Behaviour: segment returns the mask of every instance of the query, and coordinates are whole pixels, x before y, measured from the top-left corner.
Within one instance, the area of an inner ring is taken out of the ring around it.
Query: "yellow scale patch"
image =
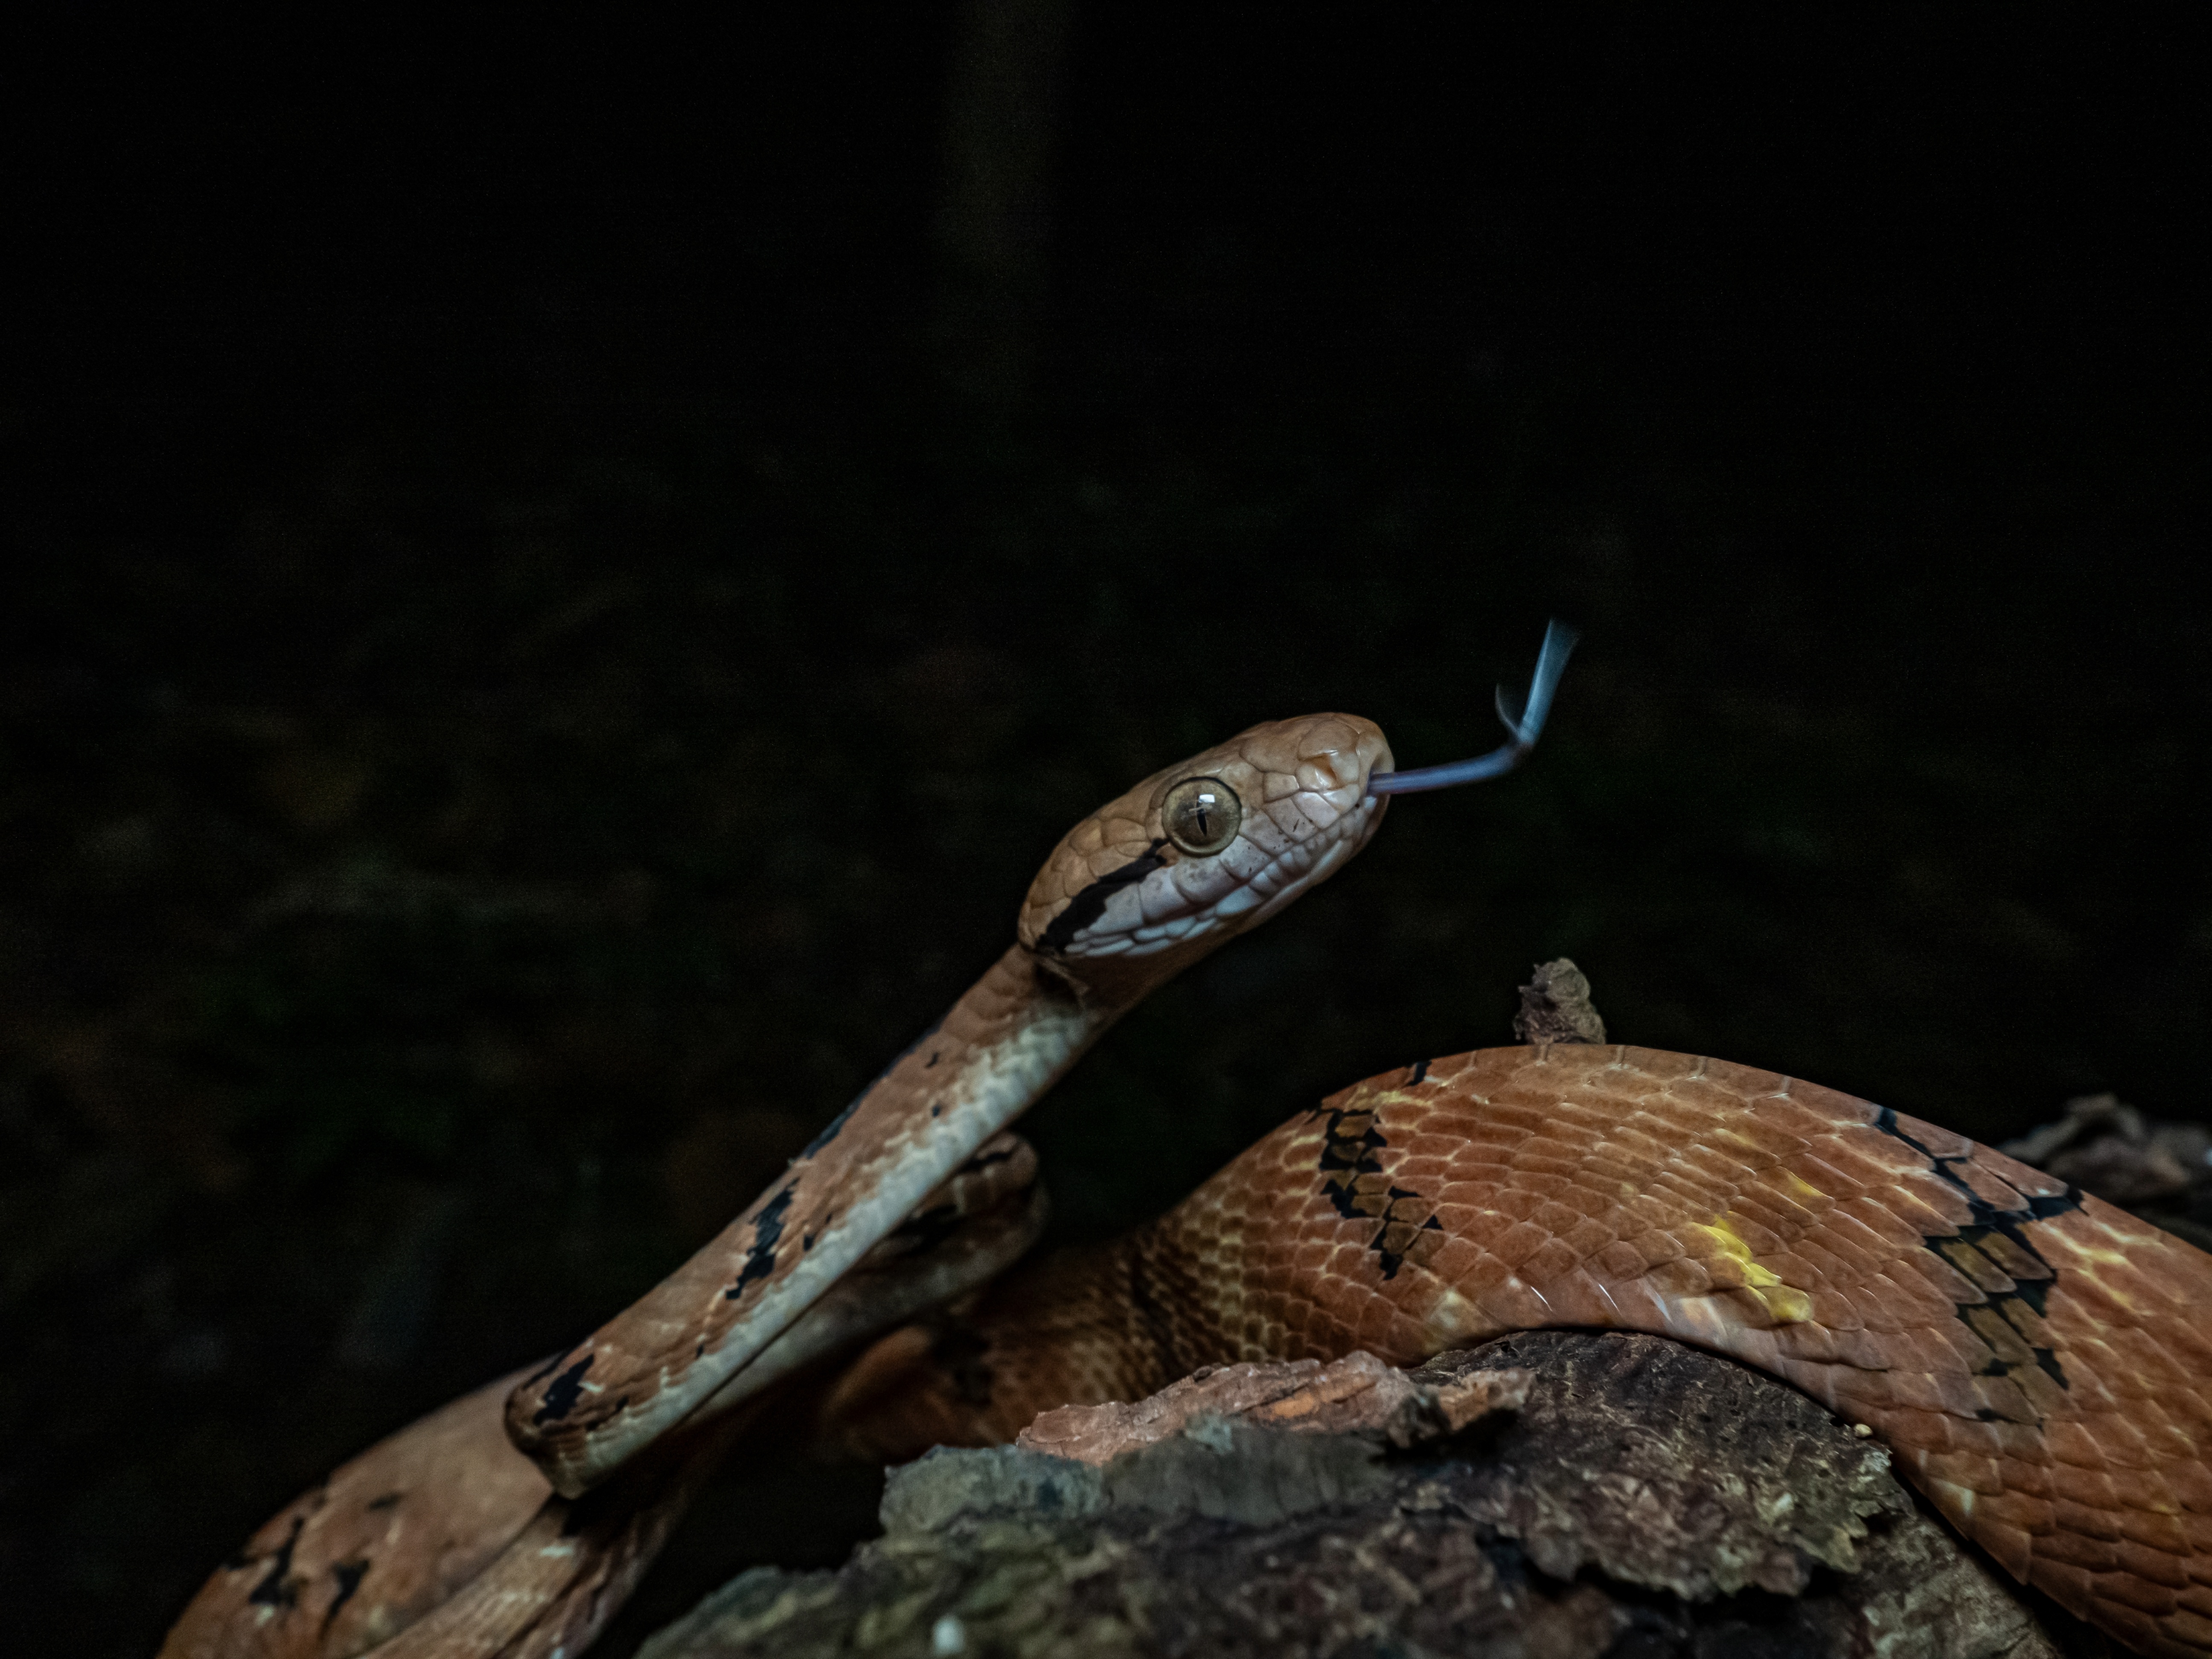
[[[1756,1261],[1750,1245],[1729,1224],[1727,1216],[1717,1216],[1709,1224],[1692,1224],[1682,1231],[1702,1233],[1713,1243],[1722,1260],[1732,1264],[1741,1276],[1740,1287],[1753,1291],[1778,1324],[1791,1324],[1807,1322],[1812,1317],[1812,1304],[1808,1293],[1784,1282],[1781,1277]]]
[[[1792,1170],[1784,1169],[1778,1171],[1790,1184],[1794,1194],[1798,1197],[1825,1200],[1827,1195],[1821,1190]]]

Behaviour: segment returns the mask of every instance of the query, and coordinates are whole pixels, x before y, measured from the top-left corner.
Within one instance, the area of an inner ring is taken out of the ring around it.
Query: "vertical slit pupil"
[[[1215,854],[1234,839],[1243,817],[1242,803],[1230,787],[1215,779],[1187,779],[1175,787],[1164,804],[1164,825],[1170,838],[1187,853],[1202,856]]]

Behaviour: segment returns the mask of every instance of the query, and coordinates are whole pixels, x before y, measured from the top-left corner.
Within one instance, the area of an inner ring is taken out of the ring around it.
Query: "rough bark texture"
[[[1602,1044],[1606,1040],[1606,1026],[1593,1004],[1589,981],[1570,958],[1560,958],[1536,966],[1530,983],[1519,988],[1522,1006],[1514,1018],[1513,1029],[1517,1042]]]
[[[1207,1417],[1240,1419],[1256,1425],[1305,1432],[1373,1431],[1401,1449],[1460,1431],[1493,1411],[1519,1409],[1525,1402],[1534,1376],[1522,1369],[1468,1370],[1438,1384],[1419,1380],[1365,1352],[1354,1352],[1325,1365],[1316,1359],[1203,1367],[1143,1401],[1059,1408],[1042,1413],[1017,1438],[1018,1449],[1102,1467],[1188,1430]]]
[[[1059,1425],[1103,1461],[1085,1462],[1022,1448],[936,1452],[894,1474],[883,1504],[886,1534],[835,1573],[746,1572],[647,1645],[641,1659],[732,1659],[818,1654],[1010,1655],[1516,1656],[1520,1659],[1792,1655],[2037,1659],[2066,1651],[2007,1583],[1919,1508],[1889,1470],[1887,1455],[1796,1392],[1728,1362],[1648,1336],[1528,1333],[1438,1359],[1384,1387],[1346,1361],[1267,1381],[1268,1368],[1230,1367],[1207,1379],[1224,1410],[1188,1412],[1193,1383],[1124,1412],[1131,1449],[1115,1453],[1104,1419]]]
[[[2002,1150],[2137,1214],[2203,1249],[2212,1249],[2212,1128],[2203,1123],[2154,1121],[2108,1093],[2070,1100],[2062,1118],[2005,1144]]]

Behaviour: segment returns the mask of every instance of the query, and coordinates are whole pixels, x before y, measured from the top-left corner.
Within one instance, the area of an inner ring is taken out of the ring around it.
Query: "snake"
[[[1511,741],[1476,760],[1401,771],[1379,726],[1341,713],[1261,724],[1139,782],[1063,836],[1023,898],[1011,946],[712,1242],[582,1341],[445,1406],[351,1460],[270,1519],[210,1576],[167,1636],[161,1659],[570,1659],[619,1607],[706,1474],[794,1388],[810,1391],[811,1431],[831,1448],[893,1462],[939,1444],[1000,1444],[1050,1407],[1139,1398],[1206,1364],[1369,1353],[1403,1364],[1516,1331],[1556,1327],[1654,1333],[1730,1357],[1801,1389],[1884,1446],[1935,1509],[2006,1572],[2142,1654],[2212,1656],[2212,1255],[2002,1153],[1913,1116],[1806,1081],[1723,1060],[1622,1046],[1540,1043],[1426,1060],[1351,1086],[1262,1139],[1159,1220],[1108,1245],[1035,1255],[1045,1211],[1033,1152],[1007,1127],[1149,992],[1340,871],[1375,835],[1392,797],[1501,775],[1534,746],[1573,637],[1554,624],[1521,710],[1498,702]]]

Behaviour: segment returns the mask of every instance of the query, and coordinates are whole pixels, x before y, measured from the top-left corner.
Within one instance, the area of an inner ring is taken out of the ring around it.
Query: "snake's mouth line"
[[[1147,919],[1146,900],[1188,896],[1172,880],[1176,863],[1160,854],[1158,841],[1150,852],[1091,884],[1048,926],[1034,948],[1079,970],[1084,960],[1118,957],[1139,958],[1159,954],[1217,929],[1226,929],[1218,943],[1266,919],[1363,847],[1380,815],[1361,802],[1316,836],[1291,842],[1243,872],[1228,893],[1209,903],[1172,910],[1164,902]],[[1133,890],[1139,919],[1091,939],[1080,935],[1108,921],[1118,898]],[[1063,925],[1079,914],[1085,918],[1071,928]]]

